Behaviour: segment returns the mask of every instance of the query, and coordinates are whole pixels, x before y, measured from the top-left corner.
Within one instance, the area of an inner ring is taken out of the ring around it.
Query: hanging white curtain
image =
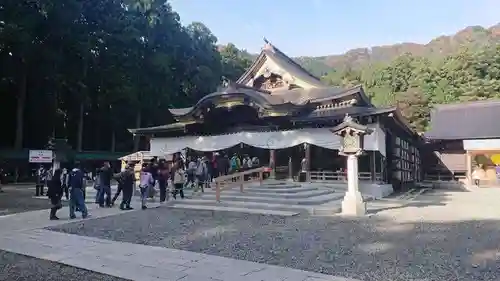
[[[189,148],[194,150],[208,152],[222,150],[238,145],[242,143],[259,148],[268,149],[281,149],[295,146],[301,144],[306,143],[333,150],[338,150],[341,145],[341,138],[335,135],[326,128],[308,128],[295,130],[266,132],[241,132],[232,134],[209,136],[190,136],[174,138],[152,138],[150,142],[150,148],[151,154],[159,156],[178,152],[185,148]],[[379,151],[385,156],[385,133],[377,126],[372,126],[375,131],[371,134],[364,137],[365,150],[374,151]]]

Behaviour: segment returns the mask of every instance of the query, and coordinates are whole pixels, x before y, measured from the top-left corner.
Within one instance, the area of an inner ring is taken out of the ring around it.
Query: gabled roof
[[[292,76],[300,80],[313,86],[320,87],[325,87],[326,85],[321,82],[319,78],[315,76],[306,70],[296,62],[285,54],[280,50],[265,39],[264,40],[266,44],[257,58],[253,63],[247,70],[237,81],[237,83],[246,84],[260,68],[264,64],[267,59],[271,59],[275,63],[282,69],[289,73]]]
[[[487,101],[481,101],[443,105],[437,105],[431,112],[431,129],[425,133],[425,137],[432,139],[452,140],[473,139],[500,138],[500,100],[489,100]]]

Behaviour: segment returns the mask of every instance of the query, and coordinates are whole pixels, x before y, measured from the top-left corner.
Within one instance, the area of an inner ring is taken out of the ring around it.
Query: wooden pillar
[[[473,184],[472,173],[472,153],[468,151],[466,153],[466,157],[467,173],[466,177],[467,179],[467,183],[468,185],[472,185]]]
[[[311,145],[307,143],[304,144],[305,148],[305,152],[306,166],[306,181],[310,181],[310,170],[311,166],[310,162],[311,158]]]
[[[384,161],[385,157],[382,155],[381,154],[380,161],[380,168],[381,166],[380,170],[381,176],[383,182],[388,183],[386,172],[385,162]]]
[[[371,180],[372,182],[376,182],[376,174],[377,170],[376,157],[376,151],[372,151],[370,154],[370,164]]]
[[[271,169],[270,176],[271,179],[275,179],[275,150],[271,148],[270,153],[269,165]]]

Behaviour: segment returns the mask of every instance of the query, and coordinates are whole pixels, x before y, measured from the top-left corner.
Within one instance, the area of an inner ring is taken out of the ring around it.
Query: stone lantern
[[[348,189],[342,202],[342,213],[348,215],[354,215],[358,216],[366,214],[366,207],[359,189],[358,158],[364,151],[364,136],[371,134],[373,130],[364,125],[359,124],[349,116],[347,113],[342,123],[329,130],[333,133],[341,137],[341,141],[342,145],[340,149],[340,155],[347,156],[347,173]]]
[[[61,164],[61,162],[68,162],[71,157],[71,146],[68,144],[67,139],[63,139],[51,138],[46,146],[47,149],[52,150],[54,154],[53,165],[53,172],[55,172],[55,170],[60,168]]]

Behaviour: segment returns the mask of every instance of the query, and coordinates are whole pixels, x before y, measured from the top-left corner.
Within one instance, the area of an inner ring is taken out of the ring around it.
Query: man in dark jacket
[[[84,198],[85,178],[83,171],[78,168],[75,168],[71,171],[68,183],[70,191],[70,200],[69,204],[70,218],[72,219],[76,218],[75,214],[75,210],[77,209],[82,212],[82,218],[86,218],[88,216],[88,212],[86,207]]]
[[[111,179],[113,175],[112,169],[111,168],[109,162],[105,162],[103,167],[99,170],[99,187],[100,189],[99,194],[99,198],[98,202],[100,207],[111,207]]]
[[[63,189],[61,185],[61,181],[60,179],[61,175],[61,171],[60,169],[56,169],[53,176],[51,180],[47,182],[48,187],[47,194],[51,202],[50,216],[50,220],[57,220],[59,219],[56,215],[57,210],[61,209],[62,207],[61,199],[63,194]]]
[[[124,171],[120,172],[116,177],[122,189],[123,194],[122,199],[122,201],[120,205],[120,209],[123,210],[130,210],[134,209],[130,206],[134,188],[135,181],[134,166],[133,164],[129,164]]]

